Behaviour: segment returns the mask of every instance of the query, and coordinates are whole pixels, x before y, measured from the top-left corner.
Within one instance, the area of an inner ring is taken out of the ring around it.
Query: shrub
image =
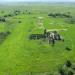
[[[2,17],[0,17],[0,21],[2,22],[6,22],[6,19]]]
[[[10,33],[9,31],[5,32],[0,32],[0,44],[3,43],[3,42],[7,37]]]
[[[21,23],[21,21],[18,21],[18,23]]]
[[[71,70],[70,72],[69,70],[68,75],[74,75],[74,74]]]
[[[65,22],[71,24],[75,24],[75,18],[73,17],[71,18],[69,18],[65,20]]]
[[[68,51],[71,51],[72,49],[68,47],[64,48]]]
[[[71,64],[70,60],[67,60],[66,62],[66,66],[69,67],[73,66],[72,65],[72,62]]]
[[[65,71],[61,68],[59,70],[59,74],[61,75],[65,75]]]
[[[71,18],[73,17],[69,14],[62,13],[64,14],[60,13],[50,13],[47,15],[55,18],[58,17],[70,18]]]

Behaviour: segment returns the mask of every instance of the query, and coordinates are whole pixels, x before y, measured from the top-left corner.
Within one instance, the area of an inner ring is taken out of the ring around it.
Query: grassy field
[[[41,73],[48,72],[51,73],[57,75],[58,67],[62,65],[67,61],[65,60],[71,60],[74,64],[75,62],[75,24],[69,24],[64,21],[66,19],[64,18],[56,18],[48,17],[48,15],[50,12],[54,12],[65,13],[70,12],[73,17],[75,14],[75,7],[73,6],[59,5],[39,4],[34,4],[26,5],[22,4],[24,5],[5,6],[1,6],[0,9],[0,15],[1,17],[5,15],[12,14],[13,14],[15,10],[20,10],[21,12],[17,15],[10,17],[6,17],[6,22],[0,22],[0,32],[4,32],[9,31],[12,33],[0,44],[0,75],[39,75],[41,74],[37,74],[40,73],[43,75],[45,75]],[[58,41],[60,42],[56,42],[55,46],[53,46],[49,45],[47,41],[45,42],[42,40],[29,40],[29,35],[35,33],[43,33],[43,29],[39,29],[37,25],[38,17],[43,17],[44,27],[47,29],[67,29],[67,31],[60,32],[60,33],[64,38],[65,41],[64,42]],[[67,46],[68,46],[73,50],[69,51],[68,51],[64,48]],[[31,12],[31,14],[28,13]],[[21,21],[21,23],[18,22]],[[29,73],[31,74],[28,74]]]

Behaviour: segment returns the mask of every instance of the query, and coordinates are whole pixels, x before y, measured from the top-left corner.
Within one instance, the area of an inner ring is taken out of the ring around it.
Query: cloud
[[[47,2],[49,1],[54,2],[52,1],[59,2],[75,2],[75,0],[0,0],[3,2],[13,2],[24,1],[28,2],[31,1],[29,2],[37,1],[41,1],[44,2],[42,1]]]

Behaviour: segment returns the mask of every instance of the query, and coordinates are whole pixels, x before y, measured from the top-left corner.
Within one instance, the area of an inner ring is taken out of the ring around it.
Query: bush
[[[72,18],[70,14],[68,14],[62,13],[64,14],[60,13],[51,13],[47,15],[55,18],[58,17],[62,18],[60,17],[68,18]]]
[[[21,23],[21,21],[18,21],[18,23]]]
[[[4,15],[4,17],[9,17],[6,15]]]
[[[5,32],[0,32],[0,44],[3,43],[3,42],[7,37],[10,33],[9,31]]]
[[[61,75],[65,75],[65,71],[61,68],[59,70],[59,74]]]
[[[1,23],[2,22],[6,22],[5,18],[1,17],[0,18]]]
[[[64,48],[68,51],[71,51],[72,49],[68,47]]]
[[[70,60],[67,60],[66,62],[66,66],[69,67],[73,66],[72,65],[72,62],[71,64]]]
[[[72,71],[70,71],[69,70],[68,75],[74,75]]]
[[[71,18],[69,18],[64,21],[68,23],[71,24],[75,24],[75,18],[73,17]]]

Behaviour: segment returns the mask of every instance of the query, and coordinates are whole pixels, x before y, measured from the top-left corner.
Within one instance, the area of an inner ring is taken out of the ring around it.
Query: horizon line
[[[15,0],[8,1],[10,0],[6,1],[8,0],[4,1],[0,1],[0,3],[3,2],[1,3],[5,2],[3,3],[7,2],[5,3],[10,2],[55,2],[53,3],[58,2],[75,2],[74,0],[70,1],[69,0],[65,1],[59,1],[57,0],[58,1],[53,1],[45,0],[47,1],[40,0],[36,1],[38,0],[34,1],[36,0],[29,1],[31,0],[27,1],[27,0],[26,1],[22,0],[14,1]]]

